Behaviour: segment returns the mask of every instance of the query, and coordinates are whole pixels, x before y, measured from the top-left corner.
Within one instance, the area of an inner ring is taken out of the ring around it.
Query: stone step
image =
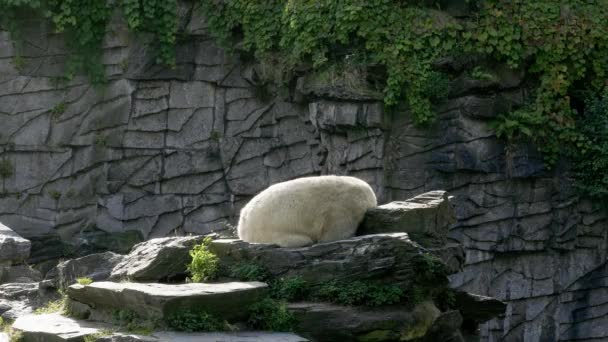
[[[111,329],[111,325],[103,323],[84,321],[80,321],[60,315],[59,313],[37,315],[33,314],[19,317],[12,325],[13,333],[23,336],[19,341],[30,342],[65,341],[82,341],[85,337],[96,334],[100,334]]]
[[[220,318],[230,321],[235,321],[246,318],[247,312],[246,308],[260,299],[267,293],[267,284],[259,282],[200,283],[180,284],[137,283],[96,282],[85,286],[77,284],[68,287],[67,294],[70,300],[85,304],[96,310],[114,311],[119,310],[129,310],[137,314],[140,318],[154,320],[167,318],[173,314],[191,310],[203,310]]]
[[[111,342],[115,341],[126,342],[214,342],[305,342],[309,340],[291,333],[253,332],[221,332],[199,333],[189,333],[162,331],[156,331],[147,336],[135,335],[113,331],[111,326],[104,323],[78,320],[62,316],[57,313],[40,315],[29,315],[18,318],[13,325],[14,332],[23,336],[20,341],[29,342],[70,341],[68,342],[82,341],[86,338],[98,342]],[[4,342],[1,335],[0,342]]]

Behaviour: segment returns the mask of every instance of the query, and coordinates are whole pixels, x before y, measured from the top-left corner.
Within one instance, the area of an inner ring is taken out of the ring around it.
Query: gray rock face
[[[350,307],[321,303],[296,303],[288,305],[289,310],[293,312],[298,322],[296,330],[301,332],[303,336],[320,341],[393,341],[410,340],[422,337],[428,332],[435,320],[440,315],[440,311],[431,302],[425,302],[413,308],[394,307],[386,308],[364,308]]]
[[[411,235],[414,240],[421,243],[432,240],[434,246],[440,246],[446,243],[449,228],[455,221],[455,213],[449,201],[446,191],[432,191],[415,197],[405,201],[392,202],[375,208],[369,209],[358,231],[359,235],[373,234],[395,232],[405,232]]]
[[[30,248],[31,246],[30,241],[23,238],[8,227],[1,223],[0,224],[0,266],[14,263],[18,263],[22,262],[28,258],[30,254]]]
[[[141,318],[155,320],[169,317],[173,314],[190,310],[202,310],[232,322],[247,317],[247,310],[243,310],[262,298],[266,294],[267,284],[258,282],[236,282],[216,284],[192,283],[188,284],[172,285],[149,283],[130,283],[98,282],[85,286],[76,284],[69,287],[67,293],[71,300],[86,304],[98,310],[103,309],[111,311],[116,310],[130,310],[138,314]]]
[[[134,246],[131,252],[120,261],[113,269],[110,276],[111,280],[129,279],[135,281],[154,281],[163,280],[180,275],[185,275],[187,265],[191,260],[189,253],[193,246],[202,242],[204,238],[203,236],[196,236],[192,237],[162,238],[152,239]]]
[[[84,257],[65,261],[60,263],[46,274],[45,280],[51,280],[57,288],[66,288],[70,285],[75,283],[77,278],[82,277],[86,277],[90,278],[94,281],[102,281],[108,279],[114,267],[123,260],[123,256],[112,252],[107,252],[103,253],[93,254]]]

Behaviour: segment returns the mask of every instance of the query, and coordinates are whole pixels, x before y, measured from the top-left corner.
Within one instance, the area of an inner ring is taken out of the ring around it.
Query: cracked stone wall
[[[68,253],[82,253],[106,247],[127,249],[130,242],[172,234],[203,233],[223,227],[224,222],[234,223],[237,213],[250,197],[273,183],[319,173],[352,174],[371,182],[379,194],[383,194],[382,179],[383,133],[380,129],[382,109],[377,103],[293,102],[288,96],[259,99],[260,86],[253,81],[255,69],[222,51],[209,36],[202,19],[188,4],[182,4],[180,25],[188,37],[177,48],[177,66],[173,70],[153,64],[153,48],[140,36],[130,35],[119,14],[113,19],[104,44],[103,62],[109,83],[102,86],[92,86],[84,77],[61,83],[67,52],[61,36],[53,34],[48,22],[23,20],[19,52],[15,48],[8,31],[0,31],[0,170],[0,220],[34,242],[32,263]]]
[[[0,221],[32,241],[32,263],[102,249],[126,250],[141,239],[184,233],[204,233],[235,221],[238,211],[251,196],[273,183],[314,174],[351,174],[371,183],[382,202],[408,198],[437,188],[452,192],[459,221],[451,230],[451,237],[467,247],[467,264],[464,271],[452,277],[452,285],[477,293],[490,295],[510,302],[506,316],[481,326],[482,341],[595,341],[608,339],[608,301],[606,216],[591,203],[576,196],[569,185],[564,167],[548,172],[532,145],[507,146],[495,137],[487,121],[521,104],[526,96],[522,74],[497,66],[492,71],[494,79],[481,81],[468,78],[459,64],[449,60],[439,66],[461,75],[452,82],[449,102],[438,107],[438,122],[427,129],[413,126],[405,110],[386,115],[378,98],[327,91],[292,89],[289,95],[266,96],[255,78],[256,67],[227,54],[215,44],[196,10],[183,4],[180,25],[187,37],[177,46],[177,66],[172,70],[151,64],[153,50],[142,37],[131,35],[117,15],[104,42],[104,64],[109,84],[95,87],[82,78],[59,83],[67,53],[61,36],[53,34],[47,22],[24,20],[21,47],[17,53],[8,32],[0,30]]]

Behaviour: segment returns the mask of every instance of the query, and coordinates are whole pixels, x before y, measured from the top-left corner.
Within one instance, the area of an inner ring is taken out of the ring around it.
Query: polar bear
[[[238,232],[239,238],[247,242],[276,244],[282,247],[299,247],[311,245],[318,242],[325,242],[348,238],[353,236],[364,217],[366,210],[377,206],[377,200],[373,190],[367,183],[357,178],[345,176],[317,176],[300,178],[272,185],[254,197],[241,211],[238,226]]]

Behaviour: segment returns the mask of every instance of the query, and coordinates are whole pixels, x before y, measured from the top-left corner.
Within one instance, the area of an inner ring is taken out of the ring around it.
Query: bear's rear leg
[[[274,243],[275,243],[282,247],[299,247],[308,246],[316,243],[308,236],[300,234],[282,234],[274,238]]]

